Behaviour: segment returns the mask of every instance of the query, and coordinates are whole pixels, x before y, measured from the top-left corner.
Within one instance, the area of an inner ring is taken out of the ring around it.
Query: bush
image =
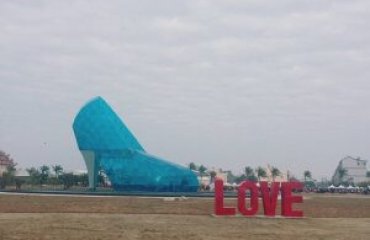
[[[16,191],[17,190],[21,190],[21,186],[25,183],[25,180],[19,178],[15,178]]]
[[[64,188],[64,190],[66,190],[70,188],[74,185],[75,175],[74,177],[73,173],[64,173],[64,174],[60,176],[60,178],[63,184]]]

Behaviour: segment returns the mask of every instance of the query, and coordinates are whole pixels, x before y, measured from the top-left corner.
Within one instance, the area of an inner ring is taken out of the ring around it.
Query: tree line
[[[0,189],[5,189],[6,186],[16,186],[16,189],[20,190],[23,184],[28,184],[33,186],[37,185],[41,187],[45,185],[58,186],[62,185],[64,189],[68,189],[74,186],[88,187],[88,176],[86,173],[82,174],[74,174],[71,172],[65,172],[62,166],[57,164],[52,166],[44,165],[37,167],[26,168],[29,177],[16,177],[17,165],[10,155],[0,150],[0,160],[7,163],[6,169],[0,176]],[[266,169],[260,166],[256,168],[247,166],[243,169],[243,173],[235,176],[232,172],[228,172],[228,178],[229,182],[239,183],[246,180],[255,181],[260,181],[262,179],[267,177]],[[212,183],[217,174],[215,170],[209,170],[203,165],[197,165],[192,162],[188,165],[191,170],[198,171],[201,178],[209,174]],[[303,173],[304,182],[306,187],[309,186],[314,185],[311,172],[312,171],[306,170]],[[278,177],[283,175],[277,167],[272,166],[271,169],[271,175],[273,182]],[[107,180],[104,175],[103,171],[99,171],[98,182],[101,186],[107,186]],[[340,182],[345,183],[343,180],[347,174],[347,170],[341,167],[338,171]],[[288,176],[288,181],[297,180],[292,176]],[[370,172],[367,172],[367,176],[370,177]]]
[[[230,182],[241,183],[241,182],[246,180],[253,181],[262,181],[260,180],[267,177],[267,173],[266,169],[260,166],[256,167],[258,168],[253,168],[247,165],[244,169],[243,173],[239,175],[235,175],[230,172],[228,172],[228,178]],[[192,162],[189,164],[189,168],[194,171],[198,171],[201,177],[207,175],[207,169],[203,164],[199,166]],[[282,172],[276,167],[272,166],[271,169],[271,173],[272,181],[275,181],[277,177],[282,176]],[[307,170],[305,170],[303,174],[304,179],[305,183],[312,181],[312,176],[311,171]],[[211,170],[212,171],[208,171],[208,175],[209,174],[211,178],[211,183],[217,173],[215,171]],[[291,176],[288,176],[289,180],[294,180],[298,181],[295,177]]]
[[[28,168],[26,170],[29,176],[28,182],[32,185],[37,185],[42,186],[47,185],[52,186],[63,185],[63,189],[66,190],[73,186],[77,186],[88,187],[88,176],[86,173],[80,174],[74,174],[71,172],[64,172],[62,165],[53,165],[50,167],[46,165],[43,165],[37,168],[34,167]]]
[[[10,155],[0,150],[0,160],[7,165],[6,169],[2,173],[0,176],[0,188],[4,189],[8,186],[15,186],[17,191],[22,189],[22,185],[26,184],[34,186],[39,186],[41,187],[45,185],[52,186],[62,185],[65,190],[70,188],[73,186],[80,186],[84,187],[88,186],[88,178],[87,174],[80,174],[76,175],[71,172],[65,172],[62,166],[57,164],[52,166],[43,165],[39,167],[35,167],[27,168],[26,170],[29,176],[16,176],[17,168],[16,169],[17,164],[10,156]]]

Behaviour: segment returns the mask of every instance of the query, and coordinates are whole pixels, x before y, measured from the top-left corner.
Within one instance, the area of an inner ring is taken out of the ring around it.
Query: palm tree
[[[244,171],[244,175],[240,176],[243,178],[251,181],[256,181],[257,178],[256,177],[254,171],[251,167],[247,166],[248,167],[245,167]]]
[[[245,174],[245,175],[247,178],[254,175],[254,172],[252,168],[248,166],[244,168],[245,172],[244,170]]]
[[[59,175],[63,173],[63,167],[60,165],[55,165],[53,166],[52,167],[52,168],[54,172],[57,177],[58,179],[59,177]]]
[[[61,183],[61,181],[60,177],[63,172],[63,167],[60,165],[55,165],[51,167],[53,168],[52,169],[55,175],[55,176],[50,179],[53,186],[57,185],[57,184]]]
[[[275,167],[272,167],[271,171],[272,179],[273,177],[273,182],[275,182],[275,179],[278,175],[279,177],[281,173],[279,169]]]
[[[39,170],[34,167],[30,168],[27,168],[26,170],[29,175],[31,180],[31,184],[39,184],[40,182],[40,177],[41,175]]]
[[[261,167],[258,167],[256,170],[257,176],[259,181],[260,181],[262,177],[263,177],[263,178],[267,176],[265,169]]]
[[[304,176],[305,182],[307,182],[307,179],[312,177],[312,175],[310,171],[309,170],[305,170],[303,174]]]
[[[47,182],[49,175],[50,170],[49,166],[45,165],[42,165],[40,168],[40,183],[43,184]]]
[[[197,165],[196,167],[195,163],[191,162],[189,165],[189,168],[192,170],[197,170]]]
[[[205,173],[207,169],[205,166],[201,165],[198,170],[199,170],[199,172],[201,176],[202,177]]]

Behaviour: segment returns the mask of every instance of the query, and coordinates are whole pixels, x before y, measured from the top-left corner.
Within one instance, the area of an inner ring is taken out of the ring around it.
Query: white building
[[[227,184],[228,180],[228,173],[231,171],[222,171],[222,169],[220,169],[212,168],[201,174],[199,171],[193,171],[197,176],[199,183],[202,186],[209,186],[212,184],[211,173],[211,172],[215,172],[215,178],[218,178],[223,180],[224,184]]]
[[[350,156],[348,156],[340,160],[340,161],[337,167],[333,176],[333,182],[336,186],[342,182],[347,182],[355,184],[366,181],[369,181],[370,179],[366,177],[367,172],[367,168],[366,166],[367,162],[366,160],[362,160],[359,158],[354,158]],[[345,169],[345,173],[342,177],[342,180],[340,175],[341,169]]]

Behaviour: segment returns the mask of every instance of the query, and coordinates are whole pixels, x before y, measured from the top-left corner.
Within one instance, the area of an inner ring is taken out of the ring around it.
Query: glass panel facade
[[[96,179],[97,168],[104,170],[116,191],[143,191],[166,192],[192,192],[197,191],[199,184],[196,175],[189,169],[148,154],[145,151],[130,131],[111,108],[101,97],[97,97],[86,104],[79,112],[74,121],[73,128],[79,149],[84,152],[91,151],[94,158],[92,164],[96,166],[91,167],[91,159],[85,159],[89,173],[89,179]],[[95,187],[95,183],[89,185]]]

